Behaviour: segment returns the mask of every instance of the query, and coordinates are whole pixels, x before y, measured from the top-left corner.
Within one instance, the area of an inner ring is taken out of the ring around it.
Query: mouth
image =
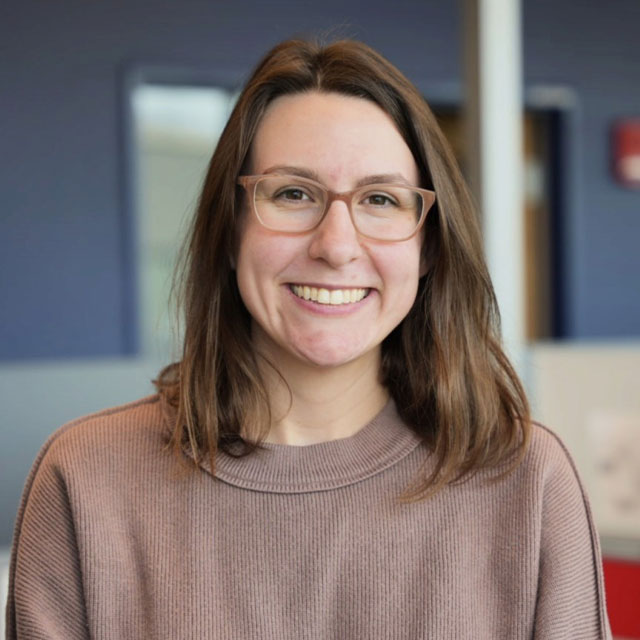
[[[342,305],[355,303],[359,302],[369,295],[371,288],[332,289],[296,284],[291,284],[289,287],[293,294],[302,299],[325,305]]]

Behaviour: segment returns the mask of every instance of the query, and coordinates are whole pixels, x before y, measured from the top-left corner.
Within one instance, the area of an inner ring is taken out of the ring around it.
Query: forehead
[[[251,148],[250,161],[252,173],[266,173],[274,167],[283,166],[299,167],[312,170],[330,185],[348,188],[347,184],[369,175],[400,173],[410,182],[417,185],[419,181],[417,168],[412,153],[391,119],[380,107],[368,100],[334,93],[310,92],[279,97],[270,104],[260,123]]]

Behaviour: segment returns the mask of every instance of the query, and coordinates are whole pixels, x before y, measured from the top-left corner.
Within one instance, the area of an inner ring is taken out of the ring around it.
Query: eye
[[[363,200],[363,204],[378,207],[397,206],[397,201],[389,195],[384,193],[373,193],[367,195]]]
[[[278,199],[288,201],[300,201],[311,200],[311,196],[302,189],[298,187],[289,187],[278,190],[274,195],[274,199]]]

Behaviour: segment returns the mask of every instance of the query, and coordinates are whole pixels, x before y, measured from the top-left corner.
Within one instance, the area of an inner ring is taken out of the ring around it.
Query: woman
[[[496,305],[470,200],[450,151],[420,94],[391,64],[363,44],[345,41],[325,47],[293,40],[277,46],[261,62],[242,93],[212,159],[190,235],[184,271],[185,338],[182,360],[160,373],[158,395],[77,421],[57,432],[45,446],[28,481],[16,529],[8,613],[9,638],[358,638],[609,638],[597,540],[584,494],[566,450],[548,430],[531,423],[522,387],[500,347]]]

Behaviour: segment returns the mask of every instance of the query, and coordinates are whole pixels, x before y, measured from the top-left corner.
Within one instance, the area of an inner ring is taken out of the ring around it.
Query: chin
[[[336,345],[326,345],[321,348],[317,344],[310,348],[304,348],[297,350],[297,356],[306,363],[322,368],[333,368],[341,366],[372,355],[373,350],[364,348],[360,349],[347,349],[344,344]]]

